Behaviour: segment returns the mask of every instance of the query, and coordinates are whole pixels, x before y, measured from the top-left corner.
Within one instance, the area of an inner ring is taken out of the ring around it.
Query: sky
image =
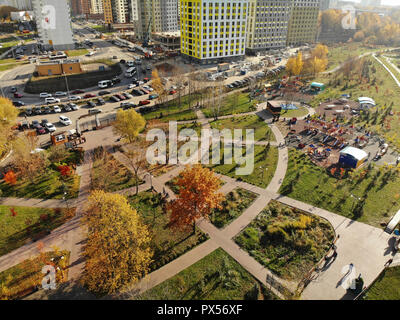
[[[382,5],[391,5],[395,6],[396,4],[396,6],[400,5],[400,4],[399,0],[382,0]],[[361,2],[361,0],[352,0],[355,2]]]

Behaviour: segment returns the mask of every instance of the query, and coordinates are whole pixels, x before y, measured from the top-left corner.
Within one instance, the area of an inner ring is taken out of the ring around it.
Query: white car
[[[47,97],[49,98],[45,98],[45,103],[47,104],[60,103],[60,99],[52,97]]]
[[[40,98],[45,98],[52,97],[52,95],[48,93],[44,92],[45,93],[40,93]]]
[[[65,96],[68,94],[65,92],[57,92],[56,91],[55,96]]]
[[[75,101],[80,100],[83,98],[80,96],[71,96],[70,99],[71,101]]]
[[[73,111],[75,111],[79,110],[79,108],[76,104],[72,104],[72,103],[69,105]]]
[[[60,123],[61,123],[66,126],[68,126],[72,124],[71,120],[69,118],[62,115],[59,117]]]
[[[53,109],[55,113],[61,113],[61,108],[58,106],[54,106]]]
[[[146,90],[151,92],[155,90],[154,89],[147,85],[143,86],[144,90],[145,88]]]
[[[56,131],[56,127],[51,123],[47,123],[46,122],[45,127],[48,131],[48,132],[52,132],[51,133]]]
[[[139,86],[144,84],[146,82],[142,81],[138,81],[138,84]]]
[[[136,87],[138,85],[134,84],[130,84],[128,87],[128,89],[132,89]]]

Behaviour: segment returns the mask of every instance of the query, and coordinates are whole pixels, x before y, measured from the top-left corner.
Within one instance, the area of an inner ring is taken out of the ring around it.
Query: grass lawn
[[[193,235],[192,230],[188,231],[178,231],[174,230],[169,227],[169,216],[164,214],[162,198],[160,194],[155,194],[149,191],[147,191],[128,198],[131,204],[143,219],[144,223],[148,226],[152,236],[152,247],[154,251],[153,264],[152,262],[151,269],[153,270],[157,269],[175,259],[207,239],[205,234],[198,230]]]
[[[32,181],[28,179],[18,179],[16,185],[9,185],[1,181],[0,184],[0,188],[3,197],[31,198],[40,199],[62,199],[64,196],[64,184],[65,186],[65,192],[67,192],[66,198],[69,199],[77,198],[79,193],[80,181],[80,176],[75,174],[62,180],[60,173],[51,167],[48,167],[43,173],[35,177]]]
[[[218,173],[229,176],[260,187],[265,188],[268,186],[274,176],[277,165],[278,159],[278,148],[270,146],[268,151],[266,151],[267,147],[261,146],[256,145],[254,149],[255,152],[254,157],[254,168],[253,172],[249,175],[245,175],[241,176],[236,175],[236,168],[245,167],[245,163],[241,166],[237,164],[233,158],[232,160],[232,164],[226,164],[227,160],[223,159],[224,155],[223,149],[221,146],[221,164],[210,165],[213,170]]]
[[[367,291],[363,296],[362,300],[400,300],[400,267],[393,267],[385,270]]]
[[[17,265],[0,273],[0,300],[11,300],[20,299],[34,292],[37,285],[41,289],[41,282],[43,278],[42,270],[43,266],[51,264],[56,267],[60,267],[61,270],[56,273],[56,283],[59,284],[66,281],[68,269],[70,252],[66,251],[54,251],[40,254],[39,256],[32,259],[28,259]]]
[[[239,264],[222,249],[218,249],[183,271],[141,295],[138,299],[145,300],[241,300],[248,299],[254,300],[258,299],[273,300],[278,299],[274,294],[269,291],[256,280]]]
[[[258,195],[254,193],[247,190],[240,188],[238,188],[227,194],[225,199],[222,204],[222,209],[216,210],[210,215],[210,220],[216,227],[221,228],[229,224],[241,215],[244,211],[250,207],[253,202],[257,199]]]
[[[348,43],[338,46],[333,47],[329,47],[328,61],[328,66],[327,70],[331,70],[338,66],[350,58],[357,57],[367,52],[371,52],[379,49],[372,49],[364,46],[360,43],[353,42],[355,43]]]
[[[256,110],[257,101],[250,98],[248,93],[240,93],[236,96],[235,92],[234,94],[230,94],[223,97],[222,105],[219,111],[219,116],[222,116],[236,114],[251,112]],[[208,119],[214,117],[214,109],[210,107],[211,108],[205,108],[201,110]]]
[[[94,190],[98,189],[103,190],[107,192],[113,192],[130,188],[136,186],[136,180],[134,175],[131,171],[118,161],[109,153],[105,153],[105,156],[97,159],[93,162],[92,175],[92,189]],[[143,183],[143,181],[139,179],[138,183],[139,185]]]
[[[286,118],[291,118],[296,117],[298,118],[306,116],[308,113],[308,109],[304,107],[300,106],[297,110],[282,110],[281,115],[281,117]]]
[[[244,249],[259,262],[273,272],[284,279],[300,281],[325,254],[328,250],[334,238],[334,231],[331,225],[326,221],[318,217],[281,204],[277,202],[272,202],[264,209],[252,223],[235,238],[236,243]]]
[[[281,193],[290,197],[342,215],[351,219],[366,223],[374,226],[379,227],[381,222],[386,222],[400,209],[399,196],[399,190],[400,176],[393,171],[388,171],[384,169],[370,169],[366,168],[358,170],[350,177],[344,178],[340,180],[330,176],[324,169],[313,164],[305,154],[295,150],[291,150],[289,154],[289,161],[288,170],[280,191]],[[358,198],[365,198],[365,200],[359,202]],[[350,196],[352,193],[356,198]],[[361,176],[365,174],[364,178]]]
[[[315,107],[326,99],[339,97],[344,93],[351,94],[353,100],[366,96],[374,99],[378,107],[378,112],[382,113],[382,108],[392,106],[392,111],[396,113],[400,112],[400,89],[384,67],[377,62],[373,57],[363,58],[366,63],[364,66],[364,73],[369,75],[370,81],[360,81],[360,73],[353,73],[350,80],[346,80],[342,74],[320,75],[315,81],[327,84],[327,89],[322,93],[316,96],[310,103],[311,107]],[[371,118],[366,127],[378,133],[390,143],[392,140],[400,149],[400,121],[397,116],[389,116],[387,119],[391,120],[389,128],[381,127],[380,123],[374,123]],[[372,108],[370,112],[374,113],[377,108]]]
[[[233,131],[235,129],[243,129],[243,136],[245,136],[245,129],[254,129],[254,135],[255,141],[276,141],[271,129],[269,127],[263,120],[256,115],[250,115],[248,116],[244,116],[214,121],[210,123],[211,127],[219,130],[228,129]]]
[[[43,237],[50,231],[60,226],[73,217],[75,213],[75,209],[52,209],[42,208],[20,207],[0,206],[0,224],[2,227],[0,230],[0,256],[12,251],[20,247],[30,240],[37,240]],[[12,214],[11,209],[15,210],[16,214],[14,217]]]
[[[10,64],[0,64],[0,72],[13,69],[14,68],[20,66],[24,64],[27,64],[25,63],[12,63]]]
[[[78,49],[76,50],[69,50],[65,52],[67,56],[72,57],[81,56],[87,54],[89,51],[86,49]]]
[[[188,95],[181,97],[181,104],[179,105],[178,99],[171,100],[167,102],[156,110],[148,113],[144,114],[144,118],[147,120],[158,119],[162,122],[167,122],[172,120],[181,121],[193,120],[197,119],[196,113],[191,109],[189,109],[189,103],[190,101]],[[192,105],[194,105],[194,101],[201,95],[195,93],[192,97]]]

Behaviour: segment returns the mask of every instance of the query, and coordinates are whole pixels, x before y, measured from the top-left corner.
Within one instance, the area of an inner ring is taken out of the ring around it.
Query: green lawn
[[[306,116],[308,113],[308,109],[304,107],[300,106],[297,110],[282,110],[281,115],[282,118],[291,118],[296,117],[298,118]]]
[[[16,185],[9,185],[1,181],[0,186],[1,193],[3,197],[31,198],[42,199],[62,199],[64,196],[64,191],[67,193],[66,198],[71,199],[78,197],[80,184],[80,176],[75,174],[69,177],[62,179],[59,172],[51,167],[48,167],[43,173],[35,177],[32,181],[28,179],[18,179]]]
[[[334,231],[331,225],[326,221],[321,218],[281,204],[277,202],[272,202],[264,209],[252,223],[235,238],[237,244],[244,249],[260,263],[279,276],[285,279],[300,281],[327,252],[334,238]]]
[[[104,158],[100,158],[96,159],[93,163],[92,172],[92,189],[94,190],[98,189],[103,190],[107,192],[113,192],[130,188],[136,186],[136,180],[134,175],[131,171],[118,161],[110,154],[106,153]],[[138,183],[139,185],[143,183],[143,181],[139,179]]]
[[[393,170],[389,171],[384,169],[370,169],[366,168],[356,171],[353,176],[338,180],[328,174],[326,170],[313,164],[305,154],[295,150],[291,150],[289,156],[289,163],[287,173],[280,191],[281,193],[290,197],[342,215],[351,219],[370,224],[374,226],[379,227],[382,222],[386,222],[400,209],[399,196],[399,190],[400,176]],[[366,198],[359,202],[358,198]],[[361,176],[365,174],[364,178]]]
[[[236,168],[245,167],[245,164],[241,165],[241,166],[235,163],[234,159],[232,159],[232,164],[225,164],[223,148],[221,146],[221,164],[210,165],[212,169],[216,172],[233,178],[240,179],[245,182],[264,188],[268,186],[274,176],[277,165],[278,159],[278,148],[269,146],[271,147],[260,146],[256,145],[254,149],[255,152],[254,157],[255,162],[253,172],[249,175],[241,175],[243,176],[236,175]],[[210,154],[211,157],[211,151]]]
[[[248,93],[239,93],[236,98],[236,93],[230,94],[223,97],[222,104],[218,116],[222,116],[236,114],[251,112],[256,110],[257,101],[251,99]],[[203,108],[202,110],[204,114],[207,118],[213,118],[215,112],[214,107]]]
[[[172,120],[181,121],[193,120],[197,119],[196,113],[191,109],[189,109],[189,101],[190,101],[188,96],[181,97],[181,102],[179,106],[178,98],[167,102],[163,105],[158,108],[154,111],[144,114],[144,118],[147,120],[158,119],[163,122],[167,122]],[[192,95],[192,103],[194,106],[194,100],[198,99],[199,95]]]
[[[278,299],[274,294],[269,291],[256,280],[242,267],[222,249],[218,249],[207,256],[178,274],[146,292],[138,298],[142,300],[245,300],[258,300],[256,299],[274,300]]]
[[[214,121],[210,123],[211,127],[215,129],[221,130],[226,129],[232,130],[232,134],[234,129],[239,129],[243,130],[243,137],[246,134],[245,129],[254,129],[254,137],[255,141],[276,141],[275,137],[272,132],[268,125],[260,118],[256,115],[250,115],[246,116],[236,117]]]
[[[154,253],[153,262],[151,266],[152,270],[157,269],[175,259],[207,239],[205,234],[198,230],[193,235],[192,230],[186,231],[177,231],[170,228],[169,223],[169,216],[164,213],[163,207],[164,203],[160,194],[155,194],[149,191],[147,191],[128,198],[131,204],[137,211],[142,218],[145,224],[148,225],[152,238],[152,246]]]
[[[76,50],[70,50],[66,51],[67,56],[72,57],[81,56],[86,55],[89,51],[86,49],[78,49]]]
[[[75,209],[53,209],[41,208],[0,206],[0,224],[2,227],[0,230],[0,256],[12,251],[20,247],[25,244],[30,240],[37,240],[48,234],[46,233],[60,226],[73,217],[75,213]],[[16,214],[14,217],[12,214],[11,209],[15,210]]]
[[[240,188],[238,188],[227,194],[225,199],[222,203],[222,209],[214,210],[210,216],[210,220],[217,228],[222,228],[229,224],[237,218],[246,210],[251,206],[253,202],[257,199],[258,195],[254,193],[247,190]]]
[[[363,296],[363,300],[400,300],[400,267],[392,267],[385,270],[373,284],[366,292]]]
[[[0,273],[0,300],[11,300],[20,299],[34,292],[37,285],[41,289],[41,282],[43,278],[42,268],[46,265],[52,264],[57,268],[58,266],[61,270],[57,271],[56,280],[57,285],[66,281],[67,277],[70,253],[67,251],[54,251],[44,253],[34,258],[26,260]]]
[[[342,45],[333,47],[329,47],[328,61],[328,70],[331,70],[338,66],[350,58],[357,57],[367,52],[371,52],[379,49],[372,49],[364,46],[360,43],[348,43]]]
[[[201,131],[202,127],[198,122],[194,122],[189,124],[184,124],[178,125],[178,135],[180,131],[184,129],[190,129],[194,130],[197,134],[200,139],[201,135]]]

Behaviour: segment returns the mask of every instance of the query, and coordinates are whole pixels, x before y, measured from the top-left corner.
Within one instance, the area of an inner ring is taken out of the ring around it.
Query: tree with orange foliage
[[[58,165],[58,170],[60,173],[62,177],[67,177],[71,176],[72,172],[71,167],[67,165],[60,165],[59,167]]]
[[[179,193],[176,200],[171,202],[167,205],[167,209],[171,211],[170,224],[173,228],[180,229],[185,229],[192,225],[193,225],[193,234],[196,230],[196,226],[195,223],[198,218],[208,218],[213,209],[220,209],[224,197],[222,193],[217,192],[221,185],[220,181],[214,173],[210,169],[204,168],[199,164],[192,167],[187,167],[180,175],[176,183],[179,188]]]
[[[9,184],[10,185],[15,185],[17,181],[17,178],[15,173],[11,170],[9,171],[5,174],[3,179],[5,183]]]

